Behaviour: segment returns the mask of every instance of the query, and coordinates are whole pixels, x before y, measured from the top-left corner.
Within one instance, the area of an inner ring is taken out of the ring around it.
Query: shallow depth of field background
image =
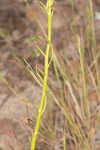
[[[34,128],[35,121],[37,112],[37,108],[39,105],[41,97],[41,88],[36,82],[30,74],[25,69],[25,59],[32,67],[34,72],[36,72],[36,67],[39,66],[42,70],[44,67],[44,59],[42,54],[38,50],[39,47],[45,50],[46,42],[45,36],[47,33],[47,17],[45,13],[41,9],[38,0],[34,0],[30,5],[26,5],[25,0],[0,0],[0,72],[3,76],[0,81],[0,150],[20,150],[18,149],[29,150],[30,145],[29,138]],[[81,78],[77,78],[81,75],[80,62],[80,58],[77,46],[77,40],[74,35],[79,35],[81,42],[84,46],[85,52],[85,61],[87,89],[87,95],[90,108],[92,125],[89,136],[94,137],[92,143],[94,150],[100,150],[100,130],[99,119],[100,100],[98,95],[97,86],[95,79],[96,78],[93,59],[91,55],[91,43],[89,43],[88,33],[90,28],[89,23],[89,16],[87,6],[89,1],[75,0],[73,10],[71,0],[56,0],[54,7],[54,12],[52,28],[52,44],[54,49],[65,72],[67,72],[71,79],[73,86],[74,91],[76,98],[80,100],[82,96],[82,83]],[[65,122],[60,110],[52,100],[51,96],[47,96],[49,100],[47,105],[50,105],[47,110],[45,110],[43,118],[41,122],[41,127],[36,147],[37,150],[60,150],[64,149],[62,140],[61,135],[62,137],[63,127]],[[98,57],[98,70],[100,70],[100,4],[100,0],[93,0],[93,8],[94,26],[96,42],[96,51],[97,49],[96,57]],[[52,63],[49,69],[48,84],[54,93],[57,98],[61,100],[61,96],[60,89],[56,80],[56,76],[55,75]],[[62,83],[64,95],[67,95],[67,98],[71,101],[71,97],[66,88],[61,73],[59,79],[63,82]],[[66,138],[66,150],[74,150],[74,146],[69,146],[71,145],[70,140]],[[49,120],[50,117],[54,119],[55,125],[51,128]],[[50,112],[54,114],[53,116],[49,116]],[[83,131],[86,132],[84,127],[82,127]],[[69,139],[72,135],[67,135]],[[97,124],[94,122],[97,121]],[[48,131],[45,129],[48,128]],[[73,143],[73,139],[71,142]]]

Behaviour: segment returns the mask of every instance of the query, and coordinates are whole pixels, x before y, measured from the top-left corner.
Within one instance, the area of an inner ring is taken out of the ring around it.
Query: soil
[[[23,149],[28,150],[29,148],[29,144],[28,135],[30,135],[30,130],[27,124],[25,124],[25,118],[31,117],[32,119],[33,115],[31,109],[33,109],[35,114],[37,113],[37,110],[29,104],[25,103],[25,100],[28,100],[30,102],[34,102],[38,108],[40,102],[41,94],[41,88],[25,71],[21,64],[25,64],[24,59],[26,59],[32,66],[35,72],[36,70],[36,64],[43,68],[43,57],[41,54],[37,57],[38,56],[32,56],[31,50],[37,51],[37,40],[33,43],[28,40],[32,37],[39,37],[39,45],[43,48],[45,48],[45,34],[43,35],[44,32],[47,33],[47,17],[43,11],[40,8],[38,4],[39,1],[34,0],[29,7],[27,6],[24,0],[0,0],[0,72],[7,81],[8,82],[3,82],[4,80],[0,80],[0,150],[12,149],[17,150],[20,146],[19,141],[22,143]],[[59,0],[55,2],[54,9],[53,26],[52,41],[54,48],[58,50],[60,54],[64,56],[64,59],[68,58],[74,61],[79,60],[79,56],[77,51],[75,41],[72,32],[70,28],[72,23],[72,9],[70,0]],[[78,26],[78,32],[83,34],[85,29],[86,21],[86,14],[84,13],[84,9],[88,3],[80,0],[75,0],[75,22],[73,22],[73,25],[76,29]],[[95,18],[100,18],[100,14],[99,10],[100,4],[99,0],[95,0],[94,5],[94,10],[95,24],[97,44],[97,48],[100,49],[100,35],[99,37],[100,32],[99,28],[100,24],[100,19]],[[51,71],[49,79],[55,89],[57,86],[54,80],[52,75],[52,71]],[[96,138],[99,142],[96,143],[98,148],[100,145],[100,129]],[[20,57],[20,62],[16,61],[16,56]],[[42,24],[44,31],[40,28]],[[98,16],[95,16],[96,11],[98,14]],[[17,92],[15,94],[13,90]],[[88,45],[85,46],[88,48]],[[87,60],[88,62],[88,55]]]

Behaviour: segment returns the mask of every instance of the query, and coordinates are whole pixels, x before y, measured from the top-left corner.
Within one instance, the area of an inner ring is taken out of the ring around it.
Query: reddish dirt
[[[37,57],[32,55],[30,49],[37,50],[37,41],[33,43],[29,43],[29,38],[33,36],[38,37],[40,39],[38,44],[43,48],[45,48],[45,36],[41,34],[45,33],[43,32],[47,33],[47,17],[43,11],[40,8],[37,1],[32,2],[31,6],[27,7],[23,1],[24,0],[0,0],[0,60],[0,71],[7,80],[9,84],[17,93],[17,97],[10,91],[8,85],[5,85],[3,81],[0,80],[0,140],[0,149],[5,150],[8,145],[10,150],[10,146],[14,147],[14,150],[17,150],[19,147],[15,137],[12,143],[12,139],[7,135],[11,134],[12,137],[15,136],[13,133],[14,128],[16,132],[16,135],[19,139],[22,143],[24,147],[24,149],[29,150],[29,142],[23,128],[20,120],[27,117],[32,116],[32,112],[27,112],[27,106],[23,103],[23,99],[27,99],[39,105],[41,94],[41,89],[36,83],[36,82],[31,79],[26,75],[22,66],[15,59],[12,54],[16,54],[20,59],[22,63],[24,63],[23,58],[25,58],[31,64],[35,72],[36,63],[42,67],[43,62],[43,58],[41,55]],[[57,0],[54,6],[53,29],[52,38],[52,42],[55,49],[62,55],[64,59],[69,58],[72,68],[76,69],[78,68],[79,56],[77,49],[76,43],[75,39],[71,30],[71,26],[72,24],[76,31],[77,29],[79,34],[85,37],[87,36],[85,29],[87,22],[87,15],[85,9],[87,5],[87,1],[85,2],[80,0],[76,0],[75,3],[74,22],[72,16],[72,9],[70,0]],[[100,47],[100,18],[99,6],[100,4],[99,0],[95,0],[93,6],[94,8],[95,25],[97,44],[98,51]],[[93,92],[88,94],[90,100],[92,96],[93,107],[98,103],[98,99],[94,90]],[[99,140],[97,147],[99,147],[100,143],[100,134],[98,134],[97,137]],[[1,31],[6,35],[6,38],[2,38]],[[52,78],[52,84],[56,87],[54,80]],[[95,12],[98,12],[98,16],[95,17]],[[41,25],[44,30],[40,29]],[[52,70],[50,74],[52,77]],[[88,46],[86,43],[86,49]],[[87,63],[88,61],[88,55],[87,57]],[[38,20],[40,24],[37,23]],[[23,144],[26,143],[26,145]]]

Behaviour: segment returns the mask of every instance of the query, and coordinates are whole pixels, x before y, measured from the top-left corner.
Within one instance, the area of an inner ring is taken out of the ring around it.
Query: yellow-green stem
[[[49,53],[51,42],[51,36],[52,22],[52,11],[51,4],[49,7],[49,4],[47,9],[48,9],[47,15],[48,13],[48,34],[47,45],[45,57],[45,71],[43,85],[42,93],[41,100],[38,112],[38,114],[35,127],[34,132],[32,137],[31,146],[31,150],[34,150],[35,149],[35,145],[37,136],[39,130],[40,120],[41,118],[44,105],[45,98],[47,86],[48,71],[48,67],[49,61],[48,63],[49,59]],[[50,1],[51,0],[48,0],[48,5]]]
[[[93,8],[93,4],[92,0],[89,0],[90,11],[91,19],[90,21],[92,22],[90,22],[91,24],[92,29],[91,27],[92,37],[92,50],[93,58],[95,62],[95,68],[96,72],[97,84],[98,88],[99,98],[100,100],[100,75],[99,70],[98,57],[95,55],[97,55],[96,46],[95,31],[94,19]]]

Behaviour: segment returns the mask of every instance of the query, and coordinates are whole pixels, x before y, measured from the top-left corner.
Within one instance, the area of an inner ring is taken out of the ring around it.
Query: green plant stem
[[[84,102],[85,116],[88,117],[89,120],[89,108],[87,96],[86,82],[85,68],[84,55],[84,47],[81,47],[80,37],[78,35],[77,37],[78,51],[79,51],[80,57],[80,62],[82,75],[82,79],[83,89],[83,94]]]
[[[45,57],[45,71],[43,85],[42,93],[40,106],[39,107],[38,114],[35,127],[34,132],[32,137],[31,146],[31,150],[34,150],[35,149],[35,145],[37,136],[39,129],[40,122],[41,118],[44,105],[45,98],[47,86],[48,71],[49,57],[49,53],[51,42],[51,38],[52,24],[52,11],[51,6],[48,5],[48,13],[47,12],[48,16],[48,34],[47,45]],[[50,0],[48,0],[48,4],[49,4]]]

